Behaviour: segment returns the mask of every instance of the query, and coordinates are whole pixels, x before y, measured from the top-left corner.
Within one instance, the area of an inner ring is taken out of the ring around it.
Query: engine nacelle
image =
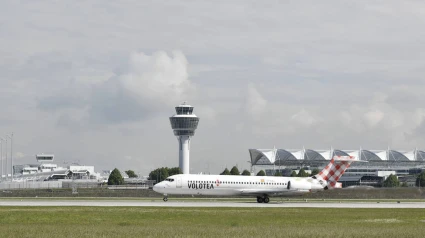
[[[311,190],[312,188],[311,183],[306,181],[299,181],[291,180],[293,181],[288,181],[287,189],[290,190]]]

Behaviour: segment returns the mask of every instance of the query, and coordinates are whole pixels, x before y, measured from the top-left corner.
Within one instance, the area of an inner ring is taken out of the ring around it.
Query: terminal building
[[[90,166],[72,165],[65,167],[61,167],[54,163],[54,154],[37,154],[36,159],[37,163],[32,164],[14,165],[13,168],[13,181],[19,182],[20,181],[47,181],[63,179],[84,179],[89,180],[96,179],[100,179],[100,174],[94,171],[94,166]]]
[[[357,185],[370,186],[380,186],[387,176],[393,174],[397,176],[401,182],[405,182],[409,186],[414,186],[415,179],[418,174],[425,170],[425,152],[421,150],[416,149],[409,151],[401,151],[388,149],[384,150],[369,150],[365,149],[349,150],[341,150],[332,148],[325,150],[301,149],[297,150],[281,149],[249,149],[250,159],[252,167],[259,168],[265,171],[267,176],[272,176],[278,171],[285,176],[289,176],[294,171],[304,169],[308,172],[316,168],[320,170],[324,168],[329,162],[333,156],[354,156],[362,162],[353,162],[341,178],[340,181],[344,187]]]

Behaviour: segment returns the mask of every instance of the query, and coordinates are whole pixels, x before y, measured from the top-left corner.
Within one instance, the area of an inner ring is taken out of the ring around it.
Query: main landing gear
[[[264,203],[262,202],[267,203],[269,203],[270,200],[268,196],[267,195],[261,196],[263,197],[259,196],[257,198],[257,202],[260,203]]]
[[[168,196],[166,195],[164,195],[163,201],[166,202],[168,201]]]

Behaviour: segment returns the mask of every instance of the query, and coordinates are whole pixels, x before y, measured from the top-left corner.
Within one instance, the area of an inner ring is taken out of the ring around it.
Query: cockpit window
[[[175,179],[170,179],[166,178],[168,179],[164,179],[169,182],[173,182],[174,180]]]

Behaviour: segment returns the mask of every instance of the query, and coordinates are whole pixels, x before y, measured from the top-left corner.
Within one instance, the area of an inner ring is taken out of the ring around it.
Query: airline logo
[[[352,161],[346,161],[349,160],[355,160],[354,156],[335,156],[331,161],[318,175],[318,177],[320,177],[324,180],[328,181],[328,184],[332,187],[337,187],[340,185],[337,182],[344,172],[350,165]],[[344,161],[338,161],[339,158],[348,159]],[[337,160],[334,159],[337,158]]]
[[[194,190],[203,189],[214,189],[214,184],[204,183],[198,183],[192,182],[188,182],[188,188],[191,189],[196,189]]]

